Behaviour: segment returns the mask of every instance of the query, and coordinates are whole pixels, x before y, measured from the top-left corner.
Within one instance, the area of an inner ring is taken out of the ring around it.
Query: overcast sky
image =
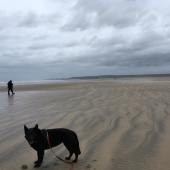
[[[4,0],[0,0],[0,81],[7,81],[8,79],[19,80],[37,80],[49,78],[56,78],[88,75],[111,74],[135,74],[158,73],[170,73],[170,1],[168,0],[114,0]]]

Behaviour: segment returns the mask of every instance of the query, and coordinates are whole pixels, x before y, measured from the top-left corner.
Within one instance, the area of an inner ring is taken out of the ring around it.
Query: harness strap
[[[73,164],[72,162],[68,162],[56,155],[51,146],[51,144],[48,132],[46,129],[47,139],[47,141],[50,149],[52,153],[53,153],[55,157],[61,161],[62,161],[65,163],[74,165]]]
[[[48,131],[46,131],[47,137],[47,141],[50,148],[51,149],[50,139],[48,133]]]

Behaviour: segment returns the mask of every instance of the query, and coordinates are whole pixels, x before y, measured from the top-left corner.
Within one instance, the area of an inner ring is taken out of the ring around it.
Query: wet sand
[[[40,169],[57,170],[83,170],[87,169],[92,170],[166,170],[170,169],[170,105],[170,81],[165,78],[162,80],[137,79],[121,81],[115,80],[83,81],[85,82],[52,84],[32,85],[21,85],[15,87],[16,95],[8,97],[4,87],[0,87],[0,170],[16,170],[21,169],[22,165],[27,165],[29,170],[33,169],[33,163],[36,159],[36,152],[29,146],[24,137],[24,124],[31,126],[38,122],[40,128],[55,128],[62,127],[74,130],[78,134],[82,153],[79,158],[79,162],[73,166],[64,163],[56,159],[50,151],[46,151],[43,164]],[[64,146],[61,145],[53,149],[58,156],[63,158],[68,154]]]

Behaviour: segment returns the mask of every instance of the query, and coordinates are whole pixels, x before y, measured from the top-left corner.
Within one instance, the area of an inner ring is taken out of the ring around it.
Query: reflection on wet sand
[[[8,103],[9,105],[13,105],[14,103],[14,97],[15,96],[11,95],[12,96],[8,95]]]

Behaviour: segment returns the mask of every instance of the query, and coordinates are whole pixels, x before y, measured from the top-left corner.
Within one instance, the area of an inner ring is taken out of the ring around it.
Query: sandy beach
[[[78,135],[80,143],[81,153],[78,163],[71,165],[62,162],[56,159],[49,149],[46,151],[43,164],[39,169],[58,170],[137,170],[170,170],[170,79],[162,78],[146,79],[109,80],[87,81],[74,82],[28,85],[19,85],[15,86],[16,95],[8,97],[5,87],[0,87],[0,170],[17,170],[21,169],[22,165],[27,165],[29,170],[33,170],[33,163],[37,158],[36,153],[28,144],[24,137],[24,124],[31,127],[38,123],[40,129],[51,128],[57,128],[62,127],[74,130]],[[54,148],[55,153],[63,159],[68,153],[64,146],[61,145]]]

